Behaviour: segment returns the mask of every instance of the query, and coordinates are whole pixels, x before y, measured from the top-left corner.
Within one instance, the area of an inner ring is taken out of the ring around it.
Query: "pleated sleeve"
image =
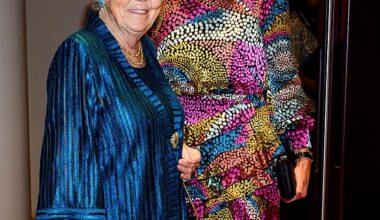
[[[37,219],[105,219],[106,213],[104,207],[103,195],[95,142],[97,105],[96,98],[96,89],[94,84],[92,66],[87,54],[85,44],[78,39],[72,37],[61,44],[50,66],[47,87],[47,107],[44,136],[40,164],[40,188],[37,211]]]
[[[314,119],[310,117],[310,100],[305,94],[301,87],[301,82],[297,73],[298,71],[294,59],[291,48],[292,39],[291,32],[288,20],[289,15],[288,11],[289,7],[288,0],[264,0],[262,4],[261,11],[260,22],[267,59],[268,73],[267,82],[268,92],[267,96],[269,105],[272,113],[272,120],[277,130],[282,141],[290,146],[292,150],[296,150],[307,147],[311,147],[309,134],[314,125]]]

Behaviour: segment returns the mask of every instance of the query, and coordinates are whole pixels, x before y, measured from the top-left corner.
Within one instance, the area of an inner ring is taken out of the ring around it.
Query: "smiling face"
[[[119,27],[123,29],[128,32],[135,34],[143,34],[150,28],[157,17],[159,13],[161,5],[163,0],[108,0],[107,4],[110,11],[114,17]]]

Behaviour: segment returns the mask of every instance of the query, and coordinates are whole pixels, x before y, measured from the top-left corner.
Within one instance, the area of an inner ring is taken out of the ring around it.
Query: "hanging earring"
[[[98,3],[101,9],[102,8],[105,6],[105,0],[98,0]]]

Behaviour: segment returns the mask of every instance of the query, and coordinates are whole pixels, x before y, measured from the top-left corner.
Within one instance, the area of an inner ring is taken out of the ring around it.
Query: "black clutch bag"
[[[296,186],[294,174],[294,166],[292,161],[288,153],[284,153],[286,154],[281,155],[277,160],[274,167],[274,170],[277,176],[278,185],[281,197],[287,200],[288,200],[294,197],[296,192],[295,190]]]

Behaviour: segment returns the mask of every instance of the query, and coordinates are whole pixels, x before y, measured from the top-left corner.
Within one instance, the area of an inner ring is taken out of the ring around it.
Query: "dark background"
[[[374,5],[376,1],[364,0],[332,0],[332,31],[330,32],[331,52],[327,54],[327,32],[326,7],[328,0],[320,1],[317,15],[316,30],[320,45],[319,58],[310,68],[318,69],[319,94],[317,98],[318,110],[316,117],[319,122],[314,135],[314,149],[316,157],[313,166],[308,198],[289,205],[282,203],[281,212],[281,219],[290,220],[300,219],[304,220],[313,219],[341,220],[352,219],[378,219],[380,188],[379,181],[380,165],[380,106],[380,76],[379,66],[380,62],[380,37],[377,33],[380,26],[380,11]],[[326,164],[326,186],[325,190],[326,200],[322,203],[323,130],[325,125],[327,126]],[[325,97],[329,99],[327,112],[324,107]],[[322,118],[325,113],[329,117],[326,125]],[[329,76],[324,70],[328,64],[330,68]],[[330,87],[329,93],[325,93],[326,86]],[[321,217],[321,209],[323,205],[325,211]],[[328,57],[331,63],[326,63]]]

